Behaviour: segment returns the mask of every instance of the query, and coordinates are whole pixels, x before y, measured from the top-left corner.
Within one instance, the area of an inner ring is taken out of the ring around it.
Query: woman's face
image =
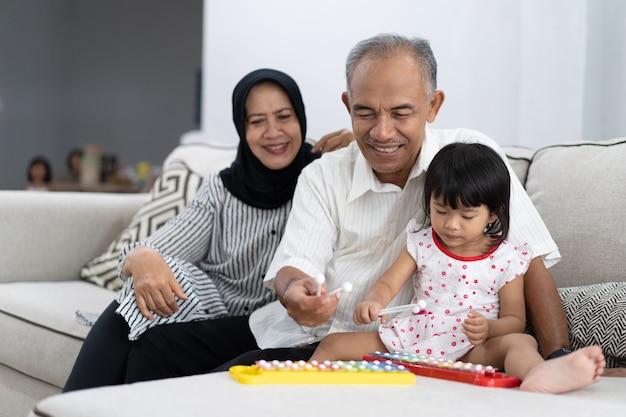
[[[286,167],[291,164],[302,146],[302,140],[299,121],[288,97],[282,88],[271,82],[261,82],[251,89],[246,101],[246,140],[253,154],[267,167],[274,170],[278,170]]]

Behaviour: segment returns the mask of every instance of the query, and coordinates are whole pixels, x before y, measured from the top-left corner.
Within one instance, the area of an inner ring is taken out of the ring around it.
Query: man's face
[[[434,94],[432,100],[428,99],[421,75],[419,64],[410,56],[400,53],[390,58],[364,59],[357,64],[349,87],[351,96],[344,94],[343,100],[351,115],[354,133],[361,151],[381,182],[395,184],[401,187],[405,185],[409,174],[418,157],[425,135],[425,122],[433,122],[443,101],[443,94],[440,90]]]

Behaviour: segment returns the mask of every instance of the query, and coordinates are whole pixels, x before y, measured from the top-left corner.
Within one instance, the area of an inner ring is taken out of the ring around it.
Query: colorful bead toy
[[[312,361],[259,361],[254,365],[249,366],[241,365],[234,366],[229,369],[230,376],[238,382],[246,384],[376,384],[411,385],[415,384],[415,376],[404,366],[388,361],[375,359],[371,361],[326,361],[322,362]]]
[[[519,378],[507,375],[490,366],[485,366],[478,364],[474,364],[457,361],[448,361],[443,359],[417,355],[398,353],[399,352],[389,353],[374,352],[362,358],[367,361],[390,361],[396,364],[405,366],[408,370],[417,375],[431,377],[489,387],[498,387],[507,388],[518,387],[521,382]]]

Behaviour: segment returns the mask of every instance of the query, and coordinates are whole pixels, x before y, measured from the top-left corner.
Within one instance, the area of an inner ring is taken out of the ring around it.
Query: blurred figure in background
[[[27,182],[24,186],[24,190],[39,191],[52,191],[52,170],[50,164],[46,158],[42,156],[36,156],[29,162],[27,173]]]
[[[83,154],[83,150],[79,148],[71,149],[66,158],[66,164],[68,171],[68,179],[77,183],[80,179],[81,171],[81,166]]]

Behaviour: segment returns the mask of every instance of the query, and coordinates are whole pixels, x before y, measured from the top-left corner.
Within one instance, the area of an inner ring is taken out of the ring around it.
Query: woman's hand
[[[323,153],[335,150],[344,147],[348,146],[354,139],[354,135],[352,131],[347,129],[342,129],[337,131],[332,132],[325,135],[313,146],[312,151],[313,152],[321,151]]]
[[[170,268],[161,255],[154,249],[143,246],[137,246],[127,255],[123,269],[124,275],[133,277],[134,289],[137,305],[142,315],[151,320],[154,319],[154,314],[164,317],[171,315],[179,309],[175,296],[186,301],[187,297],[174,276]]]

